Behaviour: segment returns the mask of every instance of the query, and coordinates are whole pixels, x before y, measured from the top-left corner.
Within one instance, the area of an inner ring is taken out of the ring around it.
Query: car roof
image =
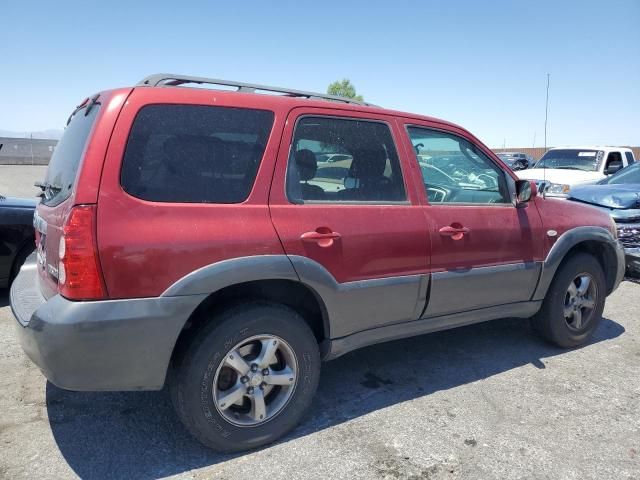
[[[554,147],[547,150],[616,150],[627,151],[631,152],[632,150],[627,147],[610,146],[592,145],[580,145],[576,146],[566,146]]]

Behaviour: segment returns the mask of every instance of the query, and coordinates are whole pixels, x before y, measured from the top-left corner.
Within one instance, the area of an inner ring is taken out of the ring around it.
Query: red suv
[[[320,376],[320,362],[374,343],[505,317],[530,318],[543,337],[565,348],[585,344],[601,320],[605,299],[621,282],[625,259],[610,217],[590,206],[537,196],[534,184],[519,179],[491,151],[465,129],[442,120],[390,110],[329,95],[195,77],[154,74],[133,87],[106,91],[87,99],[74,110],[49,166],[35,218],[37,251],[21,271],[11,290],[11,303],[23,349],[55,385],[72,390],[155,390],[168,383],[176,409],[187,428],[205,445],[227,451],[253,448],[273,441],[295,426],[311,403]],[[190,84],[223,85],[227,89],[184,88]]]

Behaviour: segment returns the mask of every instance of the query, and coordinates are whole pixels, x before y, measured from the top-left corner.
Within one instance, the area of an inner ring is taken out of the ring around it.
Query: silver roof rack
[[[260,91],[278,93],[294,97],[302,97],[312,99],[319,99],[366,106],[376,106],[369,103],[339,96],[319,93],[296,90],[285,88],[218,79],[162,73],[163,74],[154,74],[147,77],[138,82],[135,86],[150,86],[154,87],[167,86],[177,86],[189,84],[203,84],[236,87],[238,92],[255,93]]]

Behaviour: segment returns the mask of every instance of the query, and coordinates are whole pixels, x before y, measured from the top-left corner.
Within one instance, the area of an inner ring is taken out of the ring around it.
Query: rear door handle
[[[462,239],[464,235],[468,234],[471,230],[469,228],[460,226],[461,227],[446,226],[439,229],[439,233],[443,236],[449,236],[454,240],[458,240]]]
[[[336,240],[342,237],[338,232],[332,231],[325,227],[320,227],[314,231],[305,232],[299,238],[304,242],[315,242],[321,247],[328,247],[332,245],[335,239]]]

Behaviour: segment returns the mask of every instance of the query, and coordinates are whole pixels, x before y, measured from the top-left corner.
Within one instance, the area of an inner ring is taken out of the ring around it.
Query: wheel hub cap
[[[217,410],[226,420],[235,425],[244,427],[255,426],[271,419],[282,411],[294,393],[297,382],[297,360],[292,348],[281,338],[269,335],[258,335],[242,341],[229,350],[217,369],[212,386],[212,397]]]
[[[564,311],[565,320],[570,329],[577,330],[583,329],[586,324],[589,323],[593,316],[597,299],[597,286],[591,274],[587,273],[581,273],[574,278],[570,283],[565,294]]]
[[[263,377],[261,373],[253,373],[249,375],[249,385],[253,386],[254,387],[260,386],[263,380]]]

